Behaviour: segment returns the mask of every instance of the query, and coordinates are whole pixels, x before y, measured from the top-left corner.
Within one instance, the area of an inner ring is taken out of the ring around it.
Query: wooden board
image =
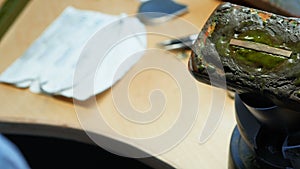
[[[84,141],[88,140],[77,117],[72,100],[63,98],[31,93],[26,89],[19,89],[7,84],[0,84],[0,131],[20,134],[45,135],[79,140]],[[15,23],[3,38],[0,44],[0,72],[4,71],[15,59],[19,57],[55,18],[62,12],[64,8],[70,5],[82,9],[89,9],[111,14],[119,14],[124,12],[128,14],[135,14],[138,8],[139,2],[136,0],[72,0],[32,0],[25,9]],[[164,162],[176,168],[192,169],[197,168],[207,169],[216,168],[227,168],[227,160],[230,136],[235,124],[234,115],[233,100],[226,98],[223,117],[219,124],[219,126],[212,137],[204,144],[199,144],[199,136],[207,118],[213,96],[211,87],[197,83],[197,89],[200,94],[199,114],[191,130],[181,142],[170,150],[155,157],[160,161]],[[180,95],[178,87],[172,78],[156,70],[150,70],[137,78],[131,85],[130,96],[134,105],[139,109],[146,110],[149,106],[148,94],[150,90],[156,87],[164,91],[168,99],[168,104],[165,111],[167,116],[154,126],[145,127],[143,130],[138,126],[133,125],[124,121],[115,109],[111,91],[109,90],[97,96],[97,102],[99,107],[105,112],[105,118],[111,122],[119,132],[131,136],[149,136],[157,134],[165,129],[177,116],[171,112],[176,110],[180,102]],[[189,6],[189,13],[184,15],[180,17],[193,24],[200,30],[210,14],[220,2],[216,0],[179,0]],[[156,47],[156,43],[168,37],[153,36],[148,35],[148,47]],[[91,128],[88,132],[93,132],[101,136],[104,136],[114,140],[111,133],[103,129],[100,133],[99,130]],[[176,20],[170,22],[170,27],[164,28],[168,31],[186,30],[188,26],[179,24],[175,27],[171,26]],[[81,112],[80,116],[88,119],[93,116],[91,112]],[[126,76],[114,87],[117,87],[130,77]],[[147,62],[149,58],[144,58],[137,63],[137,65]],[[160,25],[155,27],[147,27],[148,30],[155,30],[161,28]],[[150,165],[157,166],[157,161],[153,160]],[[186,65],[188,64],[186,59],[181,62]],[[80,132],[67,132],[73,129]],[[136,65],[129,73],[135,71]],[[140,146],[134,145],[137,149]]]

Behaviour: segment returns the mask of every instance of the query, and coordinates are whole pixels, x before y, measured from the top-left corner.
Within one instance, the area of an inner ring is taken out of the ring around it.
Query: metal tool
[[[167,50],[171,50],[184,49],[190,49],[193,43],[194,43],[198,36],[198,34],[193,34],[191,35],[190,35],[183,37],[175,39],[166,40],[159,43],[157,44],[161,47],[162,47]]]

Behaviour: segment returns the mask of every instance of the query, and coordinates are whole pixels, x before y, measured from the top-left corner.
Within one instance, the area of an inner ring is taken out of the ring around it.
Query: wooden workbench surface
[[[64,98],[32,93],[27,89],[19,89],[13,86],[5,84],[0,84],[0,131],[21,134],[32,134],[61,137],[80,140],[84,140],[83,136],[66,132],[70,129],[74,129],[78,131],[84,131],[77,117],[89,119],[92,115],[89,111],[76,113],[72,100]],[[176,168],[192,169],[197,168],[205,169],[220,168],[226,168],[230,136],[235,124],[234,115],[233,100],[227,97],[225,101],[225,106],[222,120],[220,121],[219,126],[210,139],[204,144],[199,144],[199,136],[207,118],[211,105],[217,106],[212,101],[212,91],[211,87],[196,82],[199,95],[199,113],[189,133],[187,133],[186,137],[170,150],[158,156],[157,159],[161,160]],[[0,72],[2,72],[17,58],[18,58],[43,31],[67,6],[71,5],[80,9],[88,9],[110,14],[118,14],[122,13],[135,14],[138,8],[139,1],[135,0],[52,0],[32,0],[27,6],[0,42]],[[105,118],[120,133],[132,137],[147,137],[156,136],[172,125],[172,120],[176,120],[177,114],[172,114],[172,112],[177,112],[180,107],[180,91],[175,81],[171,77],[156,70],[149,70],[137,77],[131,84],[133,90],[129,90],[133,105],[138,109],[146,110],[150,106],[148,98],[149,92],[154,88],[165,91],[167,105],[166,105],[164,113],[155,123],[143,126],[130,123],[120,116],[114,105],[111,90],[106,91],[96,97],[98,105],[104,113]],[[194,25],[199,31],[211,13],[220,2],[216,0],[181,0],[180,2],[188,5],[190,12],[180,17],[180,18]],[[110,131],[95,128],[91,127],[89,132],[93,132],[114,139]],[[148,41],[149,47],[155,47],[155,44],[166,37],[149,36]],[[147,62],[149,58],[145,57],[140,60],[137,65]],[[174,29],[170,27],[170,31],[176,31],[179,29],[185,29],[187,25],[179,25],[183,27]],[[147,29],[152,30],[158,29],[160,26],[148,26]],[[115,87],[117,87],[126,79],[131,78],[126,75]],[[187,66],[187,59],[182,59],[181,62]],[[129,73],[139,68],[135,66]],[[169,23],[177,22],[176,19]]]

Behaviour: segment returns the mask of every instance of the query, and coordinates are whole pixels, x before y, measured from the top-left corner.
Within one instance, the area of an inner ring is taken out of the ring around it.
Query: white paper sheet
[[[146,48],[146,35],[135,36],[135,34],[146,32],[144,25],[135,18],[128,17],[123,14],[119,16],[108,15],[93,11],[78,10],[72,7],[67,7],[62,13],[42,34],[28,49],[28,50],[0,75],[0,82],[9,83],[21,88],[28,88],[33,92],[38,93],[43,92],[49,94],[62,95],[68,97],[73,97],[80,100],[86,99],[95,94],[100,93],[110,87],[117,81],[138,61],[142,54],[132,57],[132,54],[142,51]],[[73,87],[82,80],[73,83],[74,77],[74,72],[78,69],[82,70],[83,78],[90,78],[89,82],[93,82],[95,85],[94,93],[83,93],[77,96],[73,96]],[[132,61],[125,67],[121,74],[117,72],[119,66],[130,56]],[[87,62],[86,67],[77,67],[79,61]],[[97,68],[97,72],[93,77],[89,77],[89,71],[93,71]],[[102,62],[101,66],[96,67],[90,66],[96,62]],[[129,35],[133,35],[119,43],[112,44]],[[98,46],[91,51],[87,50],[94,45]],[[84,54],[81,53],[84,47],[86,49]],[[90,43],[91,39],[96,43]]]

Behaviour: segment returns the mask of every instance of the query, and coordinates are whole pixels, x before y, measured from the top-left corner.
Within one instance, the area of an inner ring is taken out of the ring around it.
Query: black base
[[[260,166],[258,163],[257,165],[255,153],[251,151],[251,150],[242,138],[236,126],[231,137],[230,147],[229,158],[228,169],[260,169],[264,168],[264,166]]]
[[[257,97],[251,97],[248,95],[244,96],[236,95],[235,99],[235,103],[237,126],[233,132],[230,145],[229,164],[228,168],[231,169],[300,169],[300,139],[299,112],[295,112],[275,106],[268,106],[268,101],[263,96]],[[285,114],[289,117],[281,120],[281,121],[275,118],[278,114],[282,115]],[[294,119],[299,123],[296,125],[290,125]]]
[[[229,155],[228,168],[229,169],[293,169],[292,167],[276,166],[276,164],[274,163],[269,163],[259,156],[249,147],[241,136],[239,131],[237,127],[235,127],[231,138]],[[298,166],[295,166],[294,169],[300,169]],[[284,161],[280,160],[276,163],[281,163]]]

